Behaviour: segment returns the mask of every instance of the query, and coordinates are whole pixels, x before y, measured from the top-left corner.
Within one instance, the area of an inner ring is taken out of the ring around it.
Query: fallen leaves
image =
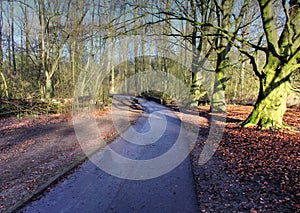
[[[27,128],[44,125],[51,124],[61,123],[61,122],[70,120],[72,115],[68,114],[51,114],[49,115],[42,115],[37,118],[29,116],[24,117],[21,120],[16,118],[17,117],[12,117],[0,119],[0,135],[6,134],[6,133],[15,131],[21,128]]]
[[[253,107],[247,106],[227,106],[227,121],[224,135],[217,152],[211,161],[212,166],[205,167],[198,167],[194,164],[194,173],[196,177],[198,193],[202,191],[202,195],[213,194],[215,199],[220,201],[211,201],[210,206],[205,209],[213,209],[220,211],[234,210],[251,212],[272,211],[299,211],[300,195],[300,132],[278,131],[264,131],[254,128],[241,129],[237,122],[244,120],[250,113]],[[289,124],[299,129],[300,125],[300,111],[295,109],[288,109],[284,119]],[[192,154],[193,161],[195,161],[201,150],[196,148]],[[233,204],[230,209],[220,205],[217,202]],[[220,160],[222,166],[220,166],[212,171],[215,166],[216,158]],[[202,202],[207,202],[206,198],[199,196],[200,207]],[[201,172],[211,175],[205,181]],[[219,197],[218,193],[228,194],[225,197]],[[219,179],[211,177],[215,174],[219,174]],[[218,184],[222,184],[224,188],[217,188]],[[239,199],[246,200],[242,202],[238,202]],[[204,184],[209,185],[204,188]]]

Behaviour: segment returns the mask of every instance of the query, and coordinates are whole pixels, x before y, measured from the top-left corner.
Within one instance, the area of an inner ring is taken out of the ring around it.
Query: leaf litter
[[[221,212],[225,211],[236,212],[295,212],[300,211],[300,131],[274,131],[260,130],[256,128],[241,128],[236,121],[243,121],[250,113],[253,107],[249,106],[227,106],[227,120],[223,137],[220,143],[217,151],[207,164],[201,166],[197,164],[208,130],[209,129],[200,127],[199,141],[191,153],[194,175],[199,204],[201,212],[207,212],[216,211]],[[285,115],[284,119],[286,123],[298,129],[300,126],[300,110],[294,109],[288,109]],[[204,107],[200,110],[200,114],[205,115],[209,118],[208,107]]]

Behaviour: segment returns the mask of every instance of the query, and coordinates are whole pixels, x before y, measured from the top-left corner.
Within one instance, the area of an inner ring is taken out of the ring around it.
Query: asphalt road
[[[40,199],[29,204],[20,211],[23,212],[73,212],[116,212],[120,213],[137,212],[181,212],[199,212],[198,208],[193,179],[190,159],[189,155],[179,166],[163,175],[154,178],[143,180],[130,180],[106,173],[89,160],[82,164],[77,170],[55,186],[48,192],[44,193]],[[131,129],[124,133],[127,137],[120,137],[110,144],[111,149],[123,156],[130,159],[137,160],[150,160],[163,154],[172,148],[179,135],[181,124],[180,120],[167,108],[153,102],[145,101],[140,101],[146,112],[143,115]],[[131,170],[126,170],[129,178],[131,174],[139,175],[139,165]],[[131,132],[135,131],[139,134],[133,139],[127,139]],[[163,133],[153,134],[146,134],[150,131],[159,131],[163,129]],[[101,160],[98,153],[93,156],[93,161]],[[149,169],[150,173],[156,169],[154,164],[154,170]],[[163,122],[161,116],[166,116]],[[134,143],[127,142],[134,139]]]

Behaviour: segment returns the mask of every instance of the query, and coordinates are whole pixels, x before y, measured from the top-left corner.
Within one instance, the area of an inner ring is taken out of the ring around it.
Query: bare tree
[[[3,3],[1,0],[0,5],[0,72],[2,72],[3,66],[3,46],[2,48],[3,40]]]
[[[11,41],[12,57],[12,61],[14,74],[16,74],[17,70],[16,64],[16,60],[15,43],[15,21],[14,16],[15,18],[14,11],[14,1],[10,1],[10,11],[11,23],[10,27],[11,25]]]
[[[42,85],[42,95],[46,98],[50,98],[54,96],[54,90],[53,77],[58,67],[63,51],[65,45],[69,38],[71,34],[75,32],[81,24],[88,11],[86,7],[78,21],[78,22],[71,26],[69,26],[71,14],[71,1],[63,1],[57,0],[53,1],[35,0],[35,4],[37,8],[39,20],[40,28],[40,56],[41,72],[44,79],[44,83]]]
[[[1,0],[0,5],[0,75],[2,82],[1,80],[0,96],[8,97],[8,90],[7,86],[6,79],[3,72],[3,46],[2,48],[3,40],[3,7],[3,3]]]

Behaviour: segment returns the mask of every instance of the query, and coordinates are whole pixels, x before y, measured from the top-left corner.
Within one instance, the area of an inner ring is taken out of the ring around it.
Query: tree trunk
[[[210,112],[225,112],[226,110],[224,92],[226,86],[225,84],[227,80],[225,75],[225,71],[229,68],[230,64],[229,60],[228,55],[232,47],[232,38],[231,41],[224,37],[220,37],[215,39],[215,44],[217,56],[216,67],[216,78],[211,103]],[[241,25],[243,17],[246,12],[245,6],[248,4],[248,0],[243,2],[243,7],[240,9],[238,17],[232,24],[231,20],[231,16],[234,12],[234,0],[228,0],[224,1],[221,1],[221,9],[218,5],[216,8],[216,16],[219,21],[218,26],[227,31],[232,31],[233,35],[237,35],[238,29]]]
[[[110,70],[111,78],[110,85],[110,89],[109,93],[112,94],[116,93],[115,92],[115,69],[113,63],[114,63],[113,60],[114,60],[113,57],[114,57],[112,54],[111,58],[112,62],[111,60],[111,72]]]
[[[260,78],[260,90],[259,95],[253,110],[249,116],[242,124],[243,127],[247,127],[251,126],[256,125],[263,129],[279,129],[287,126],[283,121],[283,116],[286,110],[286,102],[289,90],[289,82],[284,82],[278,85],[273,83],[275,78],[275,72],[268,72],[268,75],[264,78]]]
[[[254,71],[260,80],[260,89],[258,99],[252,112],[246,120],[241,125],[245,127],[256,125],[264,129],[277,129],[287,127],[283,121],[283,117],[286,110],[286,101],[288,94],[290,91],[290,86],[289,79],[292,72],[293,72],[300,67],[296,59],[299,58],[299,44],[300,46],[299,33],[300,0],[290,1],[290,9],[285,11],[287,19],[283,30],[280,36],[276,28],[273,10],[273,1],[264,0],[258,1],[260,8],[262,21],[266,37],[268,47],[266,53],[266,62],[262,73],[258,71],[256,61],[252,59],[252,63]],[[285,7],[288,5],[282,5]]]
[[[219,53],[217,53],[217,58],[216,71],[214,86],[214,90],[212,96],[210,107],[210,111],[213,112],[225,112],[226,110],[226,106],[224,101],[225,99],[225,86],[226,88],[225,81],[226,83],[225,71],[228,67],[229,61],[228,63],[227,55],[231,49],[231,45],[229,44],[224,44],[224,40],[222,38],[221,41],[221,47],[227,46],[224,50]]]
[[[201,98],[199,94],[200,93],[199,88],[197,76],[197,74],[193,72],[190,74],[192,74],[191,77],[191,81],[190,90],[192,95],[193,93],[194,99],[194,100],[197,106],[201,105],[200,104],[200,98]]]
[[[24,6],[24,15],[25,27],[24,31],[25,29],[25,54],[26,52],[25,59],[25,69],[26,73],[29,73],[30,69],[29,66],[30,54],[29,50],[30,52],[30,41],[29,36],[30,32],[28,14],[27,10],[27,6]],[[28,3],[27,0],[25,2],[26,5]]]
[[[214,88],[210,105],[210,111],[213,112],[224,112],[226,111],[225,98],[225,83],[224,85],[225,77],[223,69],[218,72],[216,72],[216,76],[214,77],[216,78]]]
[[[53,85],[52,76],[47,73],[49,72],[46,72],[45,87],[45,93],[44,95],[46,99],[48,99],[54,97],[54,90]]]
[[[14,26],[15,22],[14,17],[14,2],[11,2],[10,8],[11,12],[11,38],[12,56],[13,68],[13,72],[15,75],[17,71],[16,64],[15,47],[15,34],[14,29],[15,31]]]
[[[38,34],[40,47],[39,50],[39,78],[38,83],[40,88],[41,98],[44,98],[45,96],[45,89],[43,84],[44,80],[45,66],[45,50],[44,31],[44,18],[43,20],[44,7],[41,1],[35,1],[37,11],[38,15],[39,25],[39,32]]]
[[[3,39],[3,14],[2,16],[3,10],[3,3],[1,0],[0,5],[0,73],[2,72],[3,68],[3,49],[2,45]]]

